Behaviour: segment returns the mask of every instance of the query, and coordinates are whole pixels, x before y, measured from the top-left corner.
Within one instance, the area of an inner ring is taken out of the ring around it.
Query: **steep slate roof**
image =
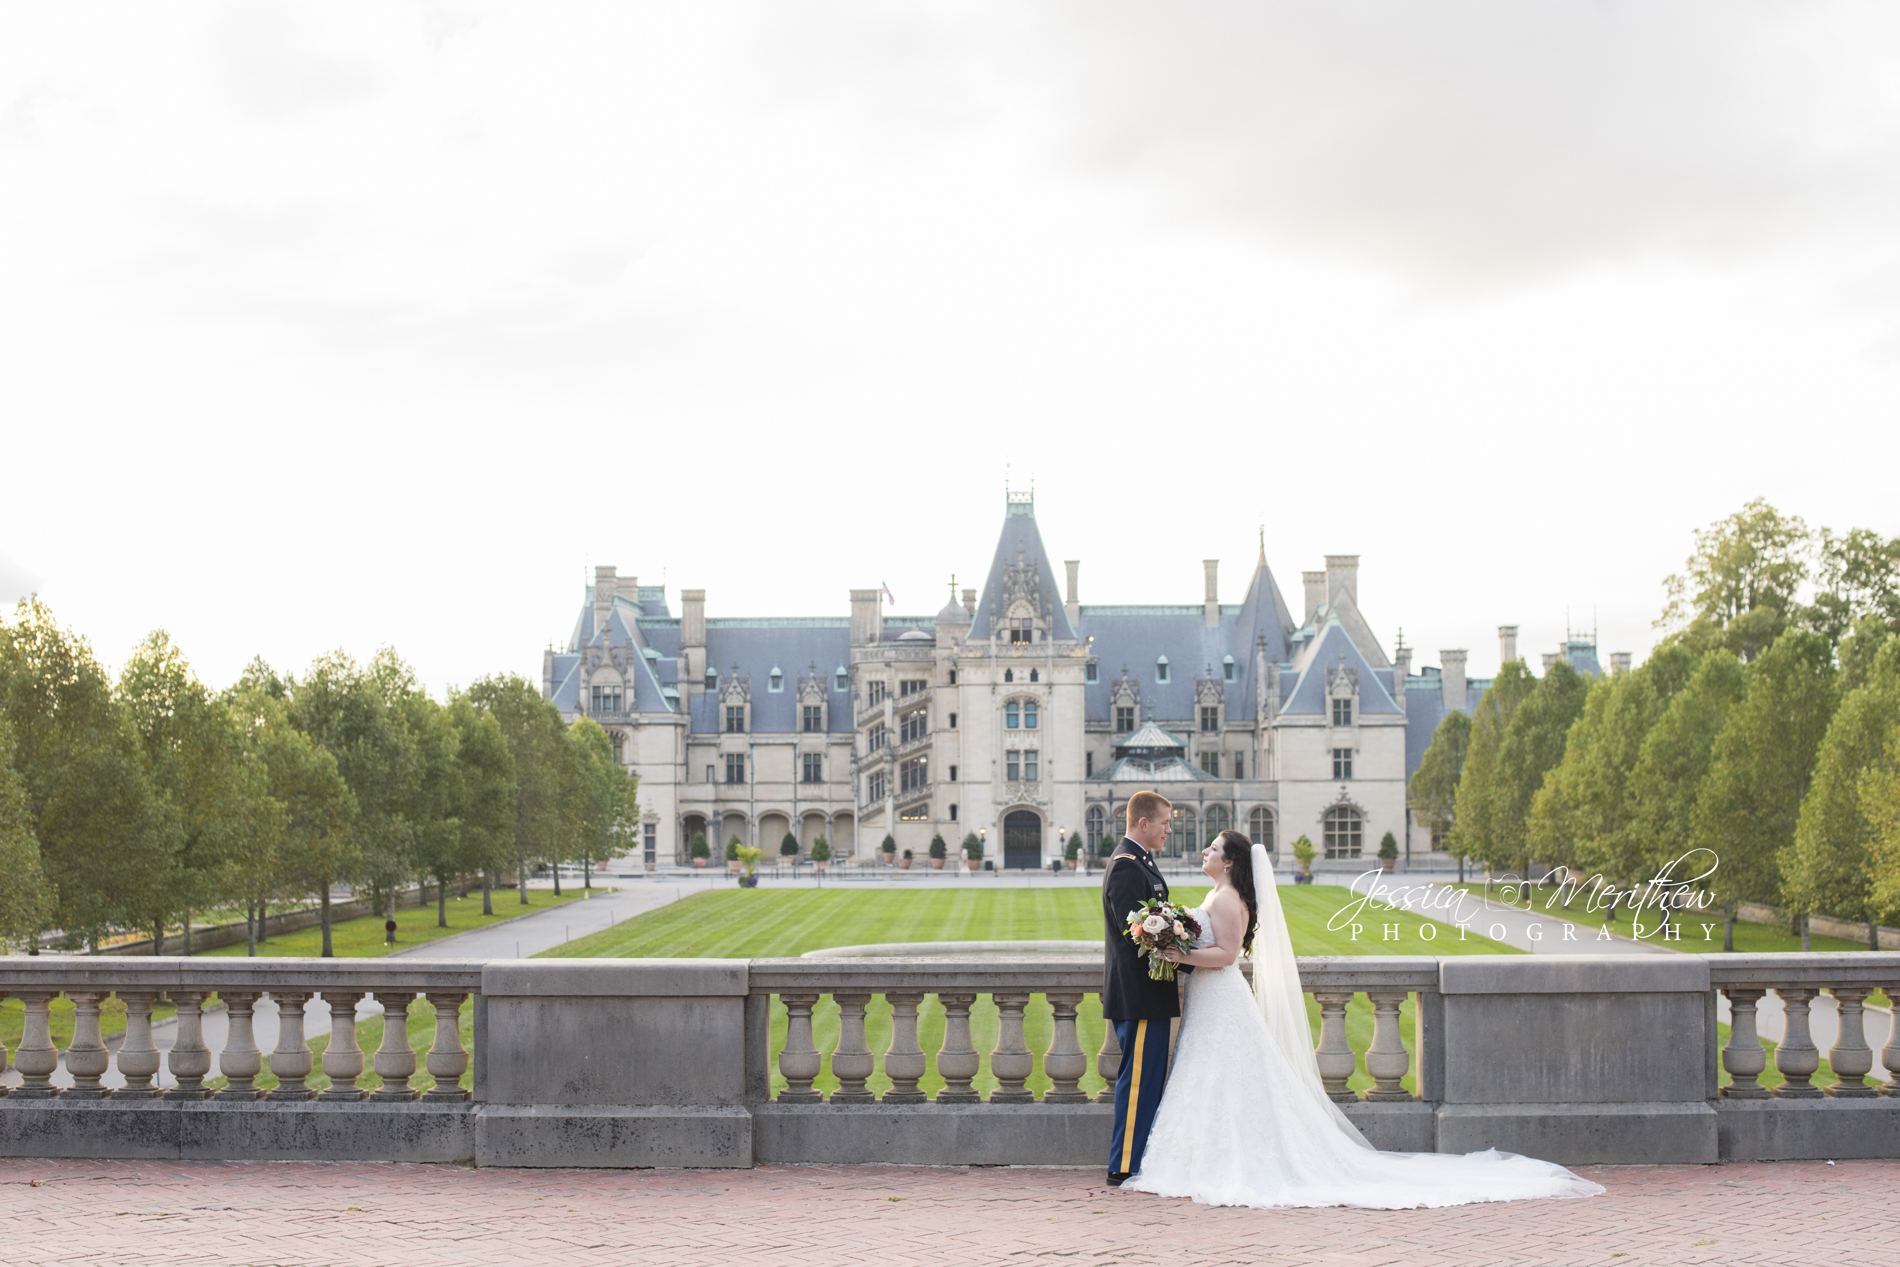
[[[1406,686],[1406,774],[1408,779],[1418,768],[1435,732],[1447,713],[1443,700],[1442,676],[1436,666],[1428,666],[1420,674],[1408,675]],[[1466,686],[1466,698],[1462,711],[1473,713],[1492,679],[1468,679]]]
[[[1038,580],[1041,600],[1049,612],[1051,638],[1070,639],[1076,636],[1067,618],[1062,592],[1057,586],[1054,573],[1034,518],[1033,501],[1014,500],[1009,500],[1003,527],[983,589],[969,637],[973,640],[987,640],[992,633],[992,606],[1000,604],[1005,573],[1021,560],[1034,566]]]
[[[837,667],[849,664],[849,618],[786,618],[717,618],[706,620],[707,667],[717,670],[722,686],[731,678],[736,664],[739,676],[750,677],[751,728],[754,733],[773,734],[794,733],[800,725],[797,676],[811,672],[814,665],[827,690],[829,733],[850,733],[853,727],[847,692],[835,691],[833,673]],[[696,699],[691,728],[695,733],[721,730],[722,716],[716,707],[703,719]],[[770,674],[775,665],[781,670],[783,685],[779,692],[770,691]]]
[[[1389,691],[1390,673],[1380,674],[1367,660],[1336,617],[1326,620],[1291,692],[1287,692],[1280,711],[1284,715],[1324,715],[1327,709],[1326,668],[1344,665],[1358,670],[1360,712],[1367,715],[1398,714],[1400,710]]]

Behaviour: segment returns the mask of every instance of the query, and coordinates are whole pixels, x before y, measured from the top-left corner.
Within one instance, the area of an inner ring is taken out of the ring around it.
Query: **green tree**
[[[1665,583],[1668,602],[1656,626],[1699,653],[1719,646],[1745,660],[1751,660],[1774,641],[1799,612],[1796,596],[1809,571],[1808,554],[1813,535],[1799,517],[1784,516],[1764,500],[1754,499],[1737,512],[1695,533],[1695,550],[1687,559],[1684,573],[1670,576]]]
[[[1520,659],[1504,664],[1490,687],[1485,690],[1473,714],[1470,735],[1454,801],[1453,815],[1459,833],[1461,854],[1485,860],[1494,855],[1505,857],[1508,835],[1502,816],[1503,798],[1499,788],[1498,756],[1507,726],[1519,705],[1536,688],[1536,681]]]
[[[518,675],[498,675],[479,680],[468,689],[469,699],[496,718],[515,764],[517,783],[512,861],[520,904],[527,905],[527,876],[530,862],[557,856],[563,844],[563,775],[568,750],[565,737],[566,728],[557,709],[541,697],[537,688]],[[488,894],[492,877],[484,876],[484,910],[493,913]]]
[[[1778,903],[1782,896],[1781,859],[1792,847],[1802,804],[1812,780],[1815,760],[1836,706],[1836,677],[1825,638],[1809,631],[1789,630],[1746,669],[1744,698],[1733,708],[1713,747],[1708,776],[1694,807],[1691,840],[1696,847],[1710,851],[1721,861],[1715,884],[1725,909],[1725,950],[1733,950],[1733,928],[1740,902]]]
[[[1452,711],[1441,720],[1421,761],[1408,783],[1408,792],[1411,803],[1420,820],[1433,835],[1433,848],[1461,852],[1455,843],[1456,799],[1458,786],[1469,748],[1472,726],[1471,716],[1463,711]]]
[[[169,861],[164,816],[154,799],[138,740],[85,640],[59,628],[50,610],[35,598],[20,602],[11,622],[0,623],[0,709],[12,731],[14,769],[25,795],[29,828],[38,843],[43,873],[55,898],[50,918],[71,943],[94,941],[112,929],[138,927],[166,883]]]
[[[144,921],[154,929],[154,953],[162,953],[162,929],[175,917],[184,927],[184,953],[192,953],[191,913],[244,894],[243,854],[271,833],[281,808],[270,796],[266,771],[256,760],[243,729],[226,702],[195,676],[181,650],[160,630],[140,644],[120,675],[119,698],[142,747],[158,806],[170,861],[165,883],[153,890]]]
[[[4,715],[0,715],[0,952],[6,946],[31,941],[46,925],[52,906],[52,895],[46,884],[24,787],[13,767],[14,746],[10,726]]]
[[[1548,771],[1561,760],[1566,733],[1581,711],[1588,684],[1566,661],[1558,660],[1542,680],[1533,678],[1520,660],[1505,665],[1482,697],[1473,719],[1472,732],[1454,806],[1463,851],[1494,869],[1527,865],[1527,826],[1532,800]]]
[[[1889,640],[1877,653],[1866,683],[1845,694],[1821,742],[1811,784],[1801,808],[1792,847],[1781,856],[1785,899],[1800,914],[1818,912],[1874,922],[1889,909],[1876,899],[1874,844],[1878,806],[1863,807],[1862,795],[1871,771],[1878,771],[1887,759],[1889,738],[1900,721],[1900,640]]]
[[[1733,710],[1743,701],[1745,687],[1742,664],[1725,648],[1707,652],[1687,686],[1671,700],[1643,742],[1629,781],[1631,823],[1641,850],[1642,880],[1656,877],[1667,864],[1694,849],[1694,819],[1697,803],[1707,784],[1717,740]],[[1689,871],[1690,876],[1704,869],[1697,867]]]
[[[464,695],[453,698],[448,710],[458,737],[460,852],[458,862],[461,874],[490,875],[509,865],[515,856],[513,837],[516,820],[517,777],[515,764],[498,720]]]
[[[573,787],[567,806],[572,819],[569,856],[582,866],[584,888],[591,889],[592,864],[626,851],[638,816],[636,780],[614,759],[611,740],[606,731],[591,719],[582,717],[566,730]]]
[[[1586,876],[1595,873],[1623,883],[1633,883],[1641,869],[1642,847],[1629,813],[1628,778],[1636,765],[1644,739],[1670,701],[1687,683],[1698,663],[1696,656],[1681,646],[1665,645],[1634,670],[1592,684],[1582,714],[1567,734],[1562,760],[1548,775],[1532,802],[1526,836],[1535,855],[1571,866]]]
[[[462,737],[449,708],[437,704],[420,690],[400,694],[392,703],[415,748],[419,771],[403,810],[410,824],[410,853],[417,876],[434,880],[438,902],[438,927],[446,927],[446,891],[452,881],[467,872],[468,841],[462,816],[467,798],[466,770],[461,757]]]
[[[1863,771],[1860,790],[1863,812],[1871,830],[1870,854],[1874,879],[1873,901],[1876,908],[1890,912],[1900,909],[1900,726],[1896,726],[1888,735],[1884,760]],[[1870,933],[1870,943],[1877,942],[1877,933]]]
[[[1808,622],[1832,644],[1841,642],[1861,621],[1871,619],[1888,634],[1900,633],[1900,538],[1885,539],[1868,529],[1853,529],[1838,536],[1824,528],[1816,540],[1816,593],[1808,611]]]

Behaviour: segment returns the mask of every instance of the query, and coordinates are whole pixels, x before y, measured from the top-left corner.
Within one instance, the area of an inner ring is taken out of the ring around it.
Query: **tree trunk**
[[[327,880],[321,885],[320,892],[321,957],[327,958],[334,957],[332,938],[330,887]]]
[[[152,953],[156,957],[163,954],[164,925],[162,920],[155,921],[153,942],[154,946]]]
[[[259,899],[258,906],[258,938],[260,942],[268,942],[268,937],[267,921],[268,917],[268,896]]]
[[[1465,855],[1459,854],[1457,858],[1458,870],[1458,882],[1461,886],[1466,881],[1465,866]]]
[[[492,917],[494,913],[492,901],[493,878],[492,873],[485,869],[482,873],[482,893],[483,915]]]
[[[518,859],[517,866],[517,876],[519,904],[528,906],[529,902],[527,891],[527,872],[525,859]]]
[[[1880,949],[1878,939],[1879,925],[1874,912],[1870,910],[1867,912],[1868,932],[1868,949],[1875,952]]]
[[[188,907],[184,912],[183,929],[184,939],[183,954],[188,957],[193,954],[192,943],[192,912]]]
[[[1801,924],[1801,948],[1804,953],[1811,951],[1810,924],[1811,916],[1805,912],[1800,916]]]
[[[551,867],[553,873],[554,887],[554,895],[558,898],[561,894],[561,890],[559,870],[560,862],[556,860]]]
[[[438,928],[448,928],[446,917],[446,899],[447,877],[440,874],[437,878],[438,898]]]
[[[1725,911],[1724,946],[1724,953],[1734,953],[1734,931],[1736,920],[1736,912],[1734,906],[1730,905]]]
[[[583,887],[585,892],[591,892],[591,879],[592,859],[584,855],[582,859],[583,871]]]
[[[395,919],[398,905],[398,891],[393,885],[388,893],[386,919],[392,923]],[[396,939],[393,929],[388,929],[386,933],[386,944],[395,945]]]
[[[247,957],[255,957],[257,946],[257,905],[254,900],[247,903]]]

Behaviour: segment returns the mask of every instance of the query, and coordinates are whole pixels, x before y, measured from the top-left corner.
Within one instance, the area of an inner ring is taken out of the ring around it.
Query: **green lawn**
[[[1568,922],[1596,929],[1605,925],[1605,912],[1585,910],[1586,892],[1577,894],[1568,908],[1562,907],[1556,887],[1492,884],[1488,897],[1492,905],[1513,907],[1530,913],[1546,915],[1557,923]],[[1694,953],[1722,952],[1724,915],[1717,908],[1706,911],[1678,913],[1672,921],[1682,924],[1681,941],[1660,941],[1654,933],[1660,923],[1653,909],[1637,915],[1647,934],[1643,940]],[[1738,920],[1735,929],[1736,953],[1798,952],[1802,949],[1800,937],[1780,924],[1764,924]],[[1866,951],[1865,942],[1813,934],[1810,938],[1812,951]],[[1632,936],[1634,926],[1628,910],[1607,925],[1618,935]],[[1487,896],[1482,882],[1458,885],[1478,898]]]
[[[1092,888],[947,889],[907,892],[828,890],[723,890],[700,894],[549,951],[545,957],[775,957],[835,946],[890,942],[1098,939],[1103,933],[1099,891]],[[1295,951],[1303,955],[1520,953],[1508,946],[1471,935],[1463,942],[1441,925],[1401,912],[1360,919],[1361,933],[1327,930],[1334,913],[1355,899],[1345,888],[1301,885],[1280,890]],[[945,1015],[933,994],[919,1011],[920,1044],[928,1055],[923,1089],[930,1094],[944,1085],[934,1066],[944,1033]],[[985,1055],[975,1086],[984,1093],[997,1088],[986,1059],[1001,1026],[989,995],[980,995],[971,1016],[974,1046]],[[813,1011],[814,1042],[826,1058],[816,1085],[827,1092],[838,1085],[828,1066],[840,1029],[837,1004],[827,995]],[[1087,996],[1078,1015],[1081,1044],[1092,1058],[1081,1088],[1092,1095],[1104,1087],[1092,1060],[1104,1039],[1099,999]],[[1026,1013],[1027,1044],[1034,1053],[1048,1049],[1054,1018],[1044,995],[1037,994]],[[1360,1054],[1370,1045],[1373,1025],[1371,1004],[1358,995],[1347,1010],[1348,1040]],[[892,1011],[882,996],[874,996],[866,1016],[867,1043],[875,1053],[889,1044]],[[771,1038],[774,1067],[785,1040],[787,1013],[775,998]],[[1405,1003],[1400,1022],[1408,1051],[1413,1048],[1413,1002]],[[1204,897],[1206,888],[1174,888],[1174,899],[1193,905]],[[1039,1091],[1051,1087],[1038,1059],[1028,1088]],[[868,1084],[878,1094],[891,1085],[880,1071]],[[1308,999],[1309,1022],[1318,1035],[1318,1004]],[[1372,1080],[1361,1072],[1350,1083],[1356,1089],[1370,1088]],[[1398,925],[1392,941],[1383,940],[1384,925]],[[785,1085],[774,1073],[775,1092]],[[1415,1075],[1404,1084],[1415,1091]]]
[[[569,888],[558,897],[550,890],[530,888],[528,905],[522,905],[515,889],[497,890],[492,897],[494,916],[483,916],[480,892],[447,901],[447,928],[437,927],[437,906],[399,909],[396,918],[398,927],[394,946],[385,943],[384,916],[365,916],[332,924],[332,945],[336,957],[376,957],[586,897],[583,889]],[[321,928],[315,925],[258,942],[259,957],[317,957],[321,950]],[[206,956],[247,956],[247,943],[241,943],[199,953]],[[591,891],[600,894],[608,890],[597,888]]]

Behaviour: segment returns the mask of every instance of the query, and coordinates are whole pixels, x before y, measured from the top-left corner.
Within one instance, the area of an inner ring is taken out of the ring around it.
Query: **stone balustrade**
[[[1099,1017],[1100,956],[1061,952],[730,960],[553,960],[501,961],[17,958],[0,959],[0,994],[21,1001],[22,1036],[0,1059],[20,1080],[0,1102],[0,1155],[438,1160],[498,1165],[744,1166],[760,1162],[1097,1165],[1106,1146],[1118,1049]],[[1299,967],[1317,1018],[1316,1058],[1326,1091],[1379,1147],[1463,1152],[1493,1146],[1571,1163],[1712,1161],[1725,1158],[1900,1157],[1900,1089],[1866,1080],[1875,1060],[1865,1027],[1869,995],[1900,990],[1900,953],[1788,955],[1353,957],[1303,959]],[[399,1018],[417,998],[434,1007],[434,1036],[425,1054],[411,1046],[408,1024],[387,1024],[373,1053],[356,1044],[356,1006],[368,997]],[[1817,1089],[1822,1056],[1807,1033],[1807,1008],[1824,991],[1840,1021],[1826,1064],[1839,1080]],[[1770,1055],[1754,1037],[1754,1011],[1771,991],[1786,1014],[1786,1038]],[[305,1003],[329,1009],[332,1037],[318,1064],[305,1040]],[[101,1038],[101,1007],[114,995],[125,1007],[125,1032],[114,1048]],[[262,1000],[276,1003],[277,1041],[262,1052],[252,1023]],[[215,1090],[204,1016],[212,999],[223,1008]],[[72,1037],[62,1051],[53,1044],[53,1001],[71,1003]],[[1887,1011],[1881,1065],[1900,1068],[1900,1034]],[[164,1050],[154,1041],[153,1008],[175,1008]],[[461,1042],[457,1013],[473,997],[473,1049]],[[1725,1045],[1718,1037],[1718,997],[1727,997],[1734,1025]],[[1780,1085],[1761,1086],[1771,1057]]]

